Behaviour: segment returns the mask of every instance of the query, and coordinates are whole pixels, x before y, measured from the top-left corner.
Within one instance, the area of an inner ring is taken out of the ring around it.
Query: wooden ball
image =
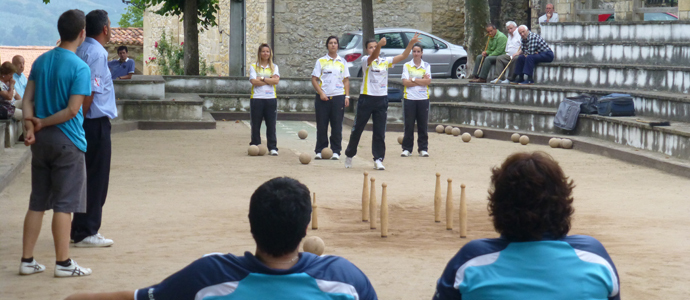
[[[301,153],[299,157],[299,161],[303,164],[309,164],[311,160],[311,155],[308,153]]]
[[[529,137],[525,135],[524,135],[519,138],[519,142],[523,145],[527,145],[529,142]]]
[[[511,140],[516,143],[518,143],[520,138],[520,134],[516,133],[515,133],[511,135]]]
[[[477,129],[476,131],[475,129],[474,136],[478,138],[482,138],[483,136],[483,131],[479,129]]]
[[[437,125],[436,128],[436,132],[439,133],[444,133],[445,127],[442,125]]]
[[[445,133],[449,135],[453,133],[452,132],[453,127],[451,126],[446,126],[445,129]]]
[[[461,130],[460,129],[456,127],[457,128],[453,128],[451,131],[451,132],[453,135],[454,136],[459,136],[461,134]]]
[[[267,146],[266,146],[262,144],[263,145],[259,145],[259,151],[258,155],[261,156],[265,155],[268,151],[268,150]]]
[[[328,148],[323,148],[321,152],[322,159],[331,159],[333,155],[333,153],[332,149]]]
[[[561,139],[557,138],[551,138],[549,141],[549,146],[552,148],[556,148],[560,147]]]
[[[305,237],[303,244],[303,251],[305,252],[309,252],[314,254],[320,256],[324,253],[325,248],[325,244],[322,239],[316,236],[311,236],[306,238]]]
[[[305,130],[300,130],[298,133],[298,137],[301,139],[306,139],[308,135],[307,131]]]
[[[469,142],[471,139],[471,135],[468,133],[466,132],[462,134],[462,138],[463,142]]]
[[[251,156],[257,156],[260,152],[260,150],[258,146],[254,145],[250,145],[248,149],[248,154]]]
[[[403,142],[404,136],[398,136],[397,140],[399,144],[402,144]]]
[[[571,149],[573,146],[573,144],[572,140],[568,139],[562,139],[560,142],[560,146],[565,149]]]

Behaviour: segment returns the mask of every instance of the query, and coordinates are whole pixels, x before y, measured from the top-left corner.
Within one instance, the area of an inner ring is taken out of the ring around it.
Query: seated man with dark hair
[[[306,233],[311,217],[311,204],[310,193],[307,187],[296,180],[285,177],[271,179],[259,187],[250,198],[249,219],[252,234],[257,245],[255,255],[248,252],[239,257],[231,254],[213,254],[207,255],[167,278],[157,285],[133,291],[110,293],[72,295],[66,299],[135,299],[139,300],[158,299],[321,299],[355,299],[370,300],[377,299],[376,293],[365,275],[355,266],[344,258],[333,256],[319,256],[309,253],[298,253],[299,245]]]
[[[551,299],[620,299],[618,274],[611,259],[601,243],[593,237],[581,235],[567,236],[573,212],[572,201],[573,181],[568,179],[556,161],[545,152],[516,153],[508,157],[501,166],[492,170],[488,209],[496,231],[501,234],[501,238],[475,240],[468,243],[451,259],[438,282],[434,299]]]
[[[128,58],[128,48],[125,46],[121,46],[117,49],[119,58],[108,62],[108,68],[110,69],[112,80],[120,79],[131,79],[133,74],[135,73],[135,63],[133,59]]]

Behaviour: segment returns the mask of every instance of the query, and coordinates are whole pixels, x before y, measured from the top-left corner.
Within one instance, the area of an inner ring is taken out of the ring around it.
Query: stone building
[[[341,36],[344,32],[361,30],[361,0],[219,0],[218,26],[201,32],[199,36],[200,57],[215,67],[218,76],[247,76],[247,66],[255,60],[258,46],[263,42],[274,46],[275,63],[279,65],[282,76],[303,77],[309,75],[317,58],[325,54],[325,38],[330,35]],[[400,27],[414,28],[431,33],[456,44],[464,45],[464,0],[373,0],[375,28]],[[615,9],[617,19],[626,20],[632,18],[632,14],[626,11],[631,9],[633,0],[488,0],[491,8],[491,20],[502,30],[506,21],[513,20],[520,24],[525,24],[538,31],[537,18],[544,13],[546,4],[553,3],[560,17],[561,22],[582,21],[583,17],[578,16],[576,10],[584,3],[595,9]],[[154,14],[150,8],[144,15],[144,58],[153,57],[153,44],[159,40],[164,31],[178,43],[183,41],[183,26],[179,17],[165,17]],[[690,0],[679,0],[680,18],[689,18]],[[155,66],[146,66],[143,74],[156,74]]]

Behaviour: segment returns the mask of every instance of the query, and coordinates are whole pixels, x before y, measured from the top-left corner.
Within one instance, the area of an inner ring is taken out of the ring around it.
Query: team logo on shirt
[[[95,86],[100,87],[100,82],[98,77],[95,77],[94,80],[94,84]]]

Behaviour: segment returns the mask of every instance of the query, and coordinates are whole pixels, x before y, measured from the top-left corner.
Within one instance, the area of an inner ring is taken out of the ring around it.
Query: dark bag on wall
[[[580,111],[580,103],[566,98],[560,104],[558,110],[554,119],[554,126],[558,127],[562,129],[570,131],[575,129],[579,115]]]
[[[1,101],[0,104],[0,119],[9,119],[13,116],[15,111],[15,107],[10,104],[10,103],[5,101]]]
[[[631,96],[627,94],[621,94],[613,93],[605,96],[599,99],[598,108],[598,114],[604,116],[634,116],[635,114],[634,102]]]
[[[598,101],[597,97],[589,94],[582,94],[577,96],[571,97],[566,97],[566,99],[574,101],[580,103],[580,113],[585,114],[598,114],[598,106],[597,108]]]
[[[388,88],[388,95],[387,97],[389,102],[401,102],[403,97],[403,95],[402,90],[395,88]]]

